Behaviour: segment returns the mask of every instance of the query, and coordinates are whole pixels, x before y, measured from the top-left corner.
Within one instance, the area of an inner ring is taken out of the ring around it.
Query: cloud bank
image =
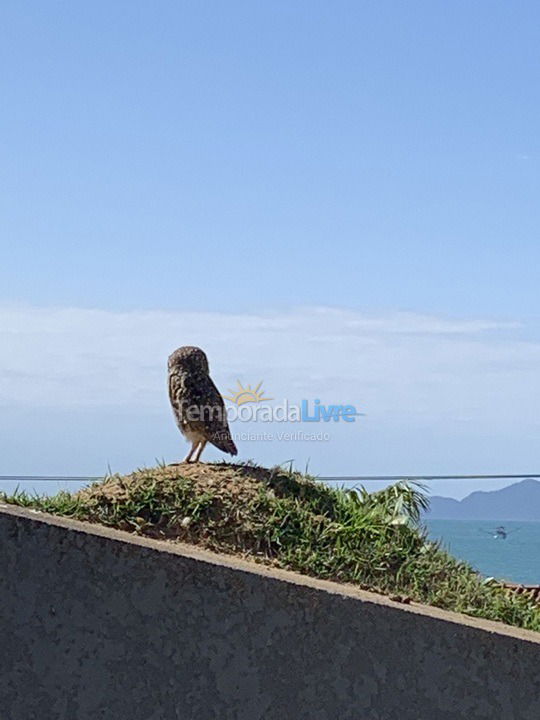
[[[62,428],[62,417],[85,411],[93,417],[120,415],[141,432],[146,417],[158,418],[172,434],[166,389],[166,358],[178,345],[195,344],[204,348],[209,357],[212,375],[223,393],[238,380],[253,384],[262,380],[267,394],[276,399],[320,398],[322,402],[352,404],[367,415],[349,428],[336,430],[332,447],[303,449],[300,455],[319,458],[327,472],[402,471],[395,465],[407,462],[419,469],[420,451],[436,437],[458,442],[456,465],[472,459],[469,438],[477,437],[480,444],[488,438],[505,437],[533,440],[538,430],[538,402],[540,398],[540,343],[522,339],[523,331],[519,324],[471,318],[456,319],[409,313],[373,314],[339,308],[311,307],[266,314],[232,314],[158,311],[118,312],[72,308],[0,307],[0,405],[5,417],[49,413]],[[250,447],[250,455],[273,459],[269,448]],[[431,458],[421,469],[435,472]],[[485,463],[486,448],[482,445],[481,458]],[[433,450],[425,449],[427,459]]]
[[[111,406],[136,408],[154,408],[162,406],[167,356],[177,345],[198,344],[207,351],[215,378],[229,385],[239,378],[247,382],[263,380],[273,395],[284,397],[297,392],[327,396],[337,392],[341,398],[362,405],[368,412],[426,412],[433,416],[457,412],[464,417],[487,411],[496,397],[498,411],[513,412],[517,398],[529,395],[533,386],[538,386],[536,371],[540,357],[540,345],[507,338],[515,324],[476,320],[456,320],[405,313],[371,315],[347,310],[319,307],[265,315],[229,315],[214,313],[128,312],[76,309],[0,308],[0,404],[5,407],[37,406],[52,407]]]

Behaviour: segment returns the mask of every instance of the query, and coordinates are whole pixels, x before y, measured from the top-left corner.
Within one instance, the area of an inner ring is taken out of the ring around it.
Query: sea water
[[[493,577],[523,584],[540,584],[540,522],[449,520],[434,520],[426,522],[430,538],[440,540],[444,548],[456,557],[469,563],[485,577]],[[508,533],[506,539],[496,536],[495,529],[502,525]]]

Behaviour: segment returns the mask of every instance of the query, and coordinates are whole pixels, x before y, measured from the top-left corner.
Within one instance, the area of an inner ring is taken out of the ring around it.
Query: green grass
[[[61,492],[51,497],[30,496],[24,493],[0,497],[3,502],[96,523],[164,540],[187,542],[321,578],[350,583],[386,594],[406,602],[412,600],[529,629],[540,630],[540,608],[527,598],[510,593],[496,583],[483,581],[470,566],[454,558],[427,538],[419,519],[426,500],[419,487],[400,483],[377,493],[336,489],[299,474],[279,468],[268,470],[250,465],[203,464],[140,470],[128,476],[111,476],[75,494]]]

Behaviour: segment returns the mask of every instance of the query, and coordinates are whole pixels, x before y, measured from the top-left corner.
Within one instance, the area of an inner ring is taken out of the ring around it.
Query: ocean
[[[540,522],[449,520],[434,520],[427,521],[429,536],[433,539],[441,540],[445,549],[460,559],[466,561],[486,577],[493,577],[523,584],[540,584]],[[508,532],[507,539],[494,538],[494,529],[502,525]]]

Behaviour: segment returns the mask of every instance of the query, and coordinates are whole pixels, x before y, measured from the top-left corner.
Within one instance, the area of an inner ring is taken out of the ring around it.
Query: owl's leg
[[[200,457],[207,443],[207,441],[201,441],[198,446],[198,448],[194,458],[193,461],[195,463],[199,462]]]
[[[198,446],[199,442],[192,442],[192,445],[187,455],[184,459],[183,462],[187,463],[191,462],[191,459]]]

